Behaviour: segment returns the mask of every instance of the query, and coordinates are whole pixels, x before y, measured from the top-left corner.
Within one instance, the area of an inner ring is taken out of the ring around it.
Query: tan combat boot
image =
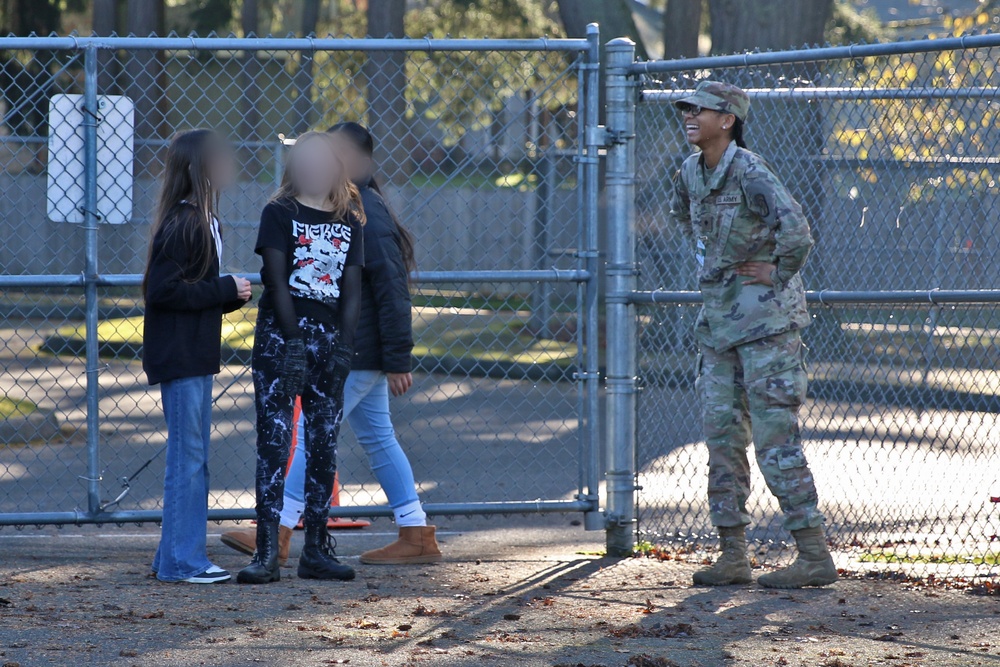
[[[718,586],[750,583],[752,579],[750,564],[746,554],[746,544],[745,529],[742,525],[737,527],[722,527],[718,529],[720,538],[721,554],[715,563],[711,566],[697,571],[693,576],[694,585],[707,586]]]
[[[416,526],[414,527],[400,527],[398,539],[394,542],[382,548],[363,553],[360,557],[360,562],[366,564],[384,565],[417,564],[437,562],[441,560],[442,555],[435,536],[436,527],[432,526]]]
[[[249,528],[244,530],[232,531],[222,534],[221,539],[222,543],[235,550],[252,556],[256,548],[256,528]],[[293,530],[284,526],[279,527],[279,545],[278,562],[279,566],[285,566],[289,555],[290,543]]]
[[[793,531],[798,551],[797,559],[788,567],[760,576],[757,583],[767,588],[792,589],[813,586],[824,586],[834,583],[838,578],[837,570],[826,545],[824,532],[822,526]]]

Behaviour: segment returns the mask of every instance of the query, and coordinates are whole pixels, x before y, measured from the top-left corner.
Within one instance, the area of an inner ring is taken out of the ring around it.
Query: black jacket
[[[352,370],[378,370],[389,373],[405,373],[411,371],[413,340],[411,316],[411,303],[407,273],[403,262],[399,234],[382,197],[371,186],[363,186],[360,190],[367,221],[363,229],[365,265],[363,271],[361,309],[355,340],[355,354]]]
[[[180,230],[198,214],[192,206],[183,203],[169,213],[169,219],[153,237],[145,300],[142,364],[150,385],[182,378],[216,374],[220,371],[221,351],[221,323],[223,314],[237,309],[245,303],[238,299],[236,284],[232,276],[219,277],[217,258],[213,249],[213,261],[206,277],[196,282],[187,282],[195,273]]]

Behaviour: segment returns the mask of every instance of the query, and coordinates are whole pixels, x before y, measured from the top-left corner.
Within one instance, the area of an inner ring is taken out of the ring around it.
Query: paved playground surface
[[[0,665],[30,667],[41,665],[192,666],[232,667],[251,664],[302,666],[349,665],[356,667],[409,665],[555,667],[775,665],[823,667],[1000,665],[1000,598],[947,589],[861,579],[847,580],[827,589],[780,592],[749,586],[703,589],[688,586],[695,562],[602,558],[602,533],[586,533],[569,517],[439,520],[446,560],[440,564],[409,567],[359,566],[356,555],[391,538],[392,525],[383,520],[360,532],[339,533],[339,550],[358,570],[358,579],[345,584],[299,580],[291,567],[284,570],[282,582],[264,587],[162,584],[149,576],[148,565],[158,540],[155,526],[0,530]],[[220,545],[216,536],[224,527],[210,525],[210,555],[225,568],[238,569],[246,559]],[[292,564],[302,538],[296,536]]]

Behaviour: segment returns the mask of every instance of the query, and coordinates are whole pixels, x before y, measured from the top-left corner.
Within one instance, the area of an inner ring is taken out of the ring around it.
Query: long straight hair
[[[272,197],[270,201],[289,200],[294,204],[296,198],[300,193],[297,183],[299,153],[305,144],[318,141],[328,147],[334,157],[341,166],[336,178],[330,180],[330,190],[327,198],[331,206],[331,220],[341,220],[353,214],[363,226],[366,220],[359,191],[351,180],[347,169],[337,152],[331,138],[327,133],[311,131],[299,136],[289,151],[286,165],[279,188]]]
[[[183,244],[188,253],[188,267],[194,271],[185,277],[186,282],[198,282],[207,276],[217,259],[211,224],[216,217],[219,203],[219,192],[213,188],[210,179],[210,165],[213,154],[225,149],[223,141],[213,130],[201,128],[179,132],[174,135],[167,150],[162,183],[156,210],[156,219],[152,230],[145,271],[142,282],[142,294],[146,295],[154,240],[158,234],[181,234]],[[194,216],[177,216],[175,210],[184,201],[197,210]]]
[[[385,196],[374,175],[370,179],[368,184],[383,200],[398,233],[400,248],[405,269],[408,274],[416,270],[415,251],[415,243],[414,238],[410,231],[403,225]],[[327,131],[332,134],[340,134],[349,140],[368,157],[373,157],[375,145],[374,135],[365,127],[357,122],[346,121],[335,124]]]

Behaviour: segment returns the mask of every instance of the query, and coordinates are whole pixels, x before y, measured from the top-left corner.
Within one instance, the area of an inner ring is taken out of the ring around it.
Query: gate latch
[[[602,125],[588,128],[587,133],[587,145],[591,146],[610,147],[624,144],[635,137],[635,134],[630,134],[624,130],[616,130]]]

